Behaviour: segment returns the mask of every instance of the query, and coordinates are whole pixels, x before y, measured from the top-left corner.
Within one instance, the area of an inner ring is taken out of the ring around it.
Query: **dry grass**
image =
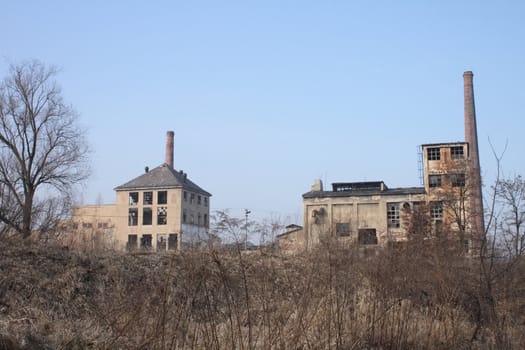
[[[74,251],[57,245],[4,240],[0,244],[0,349],[325,349],[525,349],[524,321],[525,287],[523,262],[514,263],[493,286],[490,297],[495,303],[487,303],[479,281],[479,265],[471,259],[450,256],[438,250],[389,251],[371,252],[340,248],[328,242],[318,250],[294,257],[284,257],[272,251],[259,251],[244,255],[236,251],[204,250],[173,254],[126,254],[110,251]],[[486,305],[494,305],[494,313],[486,313]]]

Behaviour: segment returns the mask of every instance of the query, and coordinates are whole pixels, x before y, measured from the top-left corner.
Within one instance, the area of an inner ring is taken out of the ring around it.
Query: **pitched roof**
[[[117,187],[114,190],[118,191],[136,189],[163,188],[182,188],[193,192],[200,193],[207,196],[211,196],[211,194],[200,187],[187,178],[187,175],[181,171],[177,171],[166,164],[163,164],[137,177],[124,184]]]

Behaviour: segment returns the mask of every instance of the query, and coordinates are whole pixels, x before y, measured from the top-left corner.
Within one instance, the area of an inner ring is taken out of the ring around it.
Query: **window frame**
[[[153,212],[151,207],[145,207],[143,208],[142,225],[145,226],[151,226],[153,223]]]
[[[428,179],[429,187],[430,188],[441,188],[442,186],[442,174],[430,174]],[[438,179],[438,181],[432,181],[432,179]]]
[[[427,158],[429,161],[438,160],[438,161],[441,160],[441,148],[439,147],[430,147],[428,148],[427,149]]]
[[[401,220],[400,203],[398,202],[389,202],[385,205],[387,205],[387,227],[390,228],[400,228],[401,226]]]
[[[157,191],[157,204],[160,205],[167,204],[168,200],[168,191],[164,190],[165,191]],[[162,194],[162,198],[161,196]]]

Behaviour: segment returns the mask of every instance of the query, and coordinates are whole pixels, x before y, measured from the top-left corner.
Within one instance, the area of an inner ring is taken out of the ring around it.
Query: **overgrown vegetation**
[[[234,250],[211,249],[171,254],[127,254],[110,251],[84,251],[68,249],[55,244],[3,239],[0,244],[0,349],[360,349],[525,349],[525,279],[525,264],[520,257],[492,262],[496,271],[487,294],[478,259],[461,257],[448,242],[412,242],[400,249],[366,250],[339,246],[330,241],[324,242],[317,250],[293,257],[284,257],[272,250],[262,250],[246,253]]]

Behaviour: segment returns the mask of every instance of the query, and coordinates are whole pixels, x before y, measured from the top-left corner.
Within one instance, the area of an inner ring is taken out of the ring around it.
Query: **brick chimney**
[[[470,205],[470,227],[474,238],[481,238],[484,232],[484,224],[481,179],[477,132],[476,118],[473,85],[473,74],[470,70],[463,73],[464,81],[464,108],[465,130],[465,140],[468,144],[468,179],[470,184],[468,193]]]
[[[166,149],[165,158],[166,156],[165,162],[172,170],[174,165],[174,163],[173,165],[174,159],[174,132],[172,131],[167,131],[166,136]]]

